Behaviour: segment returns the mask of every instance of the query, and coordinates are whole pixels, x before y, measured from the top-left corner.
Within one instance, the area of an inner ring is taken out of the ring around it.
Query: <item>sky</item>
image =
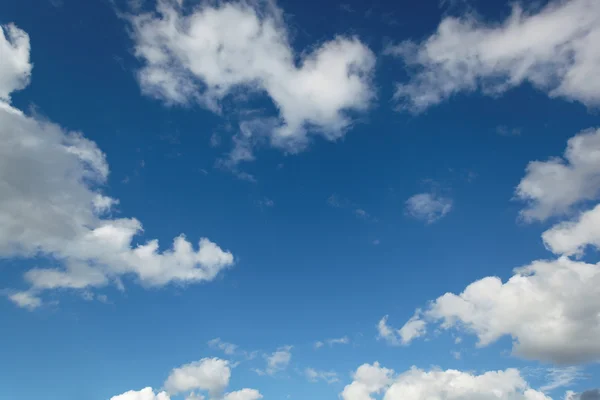
[[[466,0],[371,2],[148,0],[24,0],[0,2],[0,400],[289,400],[300,399],[383,400],[600,400],[600,119],[600,4],[597,0],[503,1]]]

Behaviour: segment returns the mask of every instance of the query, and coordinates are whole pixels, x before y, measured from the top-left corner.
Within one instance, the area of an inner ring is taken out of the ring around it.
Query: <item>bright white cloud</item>
[[[228,361],[216,358],[207,358],[173,369],[164,384],[165,389],[171,394],[176,394],[198,390],[203,390],[208,392],[211,398],[216,397],[222,394],[229,383],[231,372]]]
[[[258,390],[245,388],[241,390],[233,392],[227,393],[223,398],[223,400],[258,400],[264,397],[262,395]]]
[[[323,381],[327,383],[334,383],[339,381],[337,373],[333,371],[321,371],[311,368],[306,368],[304,372],[306,377],[310,382],[314,382]]]
[[[364,364],[359,367],[353,375],[353,382],[345,387],[340,396],[343,400],[373,400],[372,394],[378,394],[390,385],[394,374],[393,370],[381,367],[379,363],[375,362],[374,364]]]
[[[511,400],[551,400],[541,392],[531,389],[516,369],[508,369],[504,371],[490,371],[480,375],[454,370],[439,370],[425,371],[414,368],[397,377],[395,381],[386,391],[384,400],[408,400],[445,399],[496,400],[500,399]]]
[[[587,246],[593,246],[600,249],[600,204],[596,207],[579,215],[575,221],[569,221],[561,223],[555,226],[543,233],[542,237],[546,247],[556,254],[572,255],[581,256]]]
[[[552,158],[546,161],[538,161],[530,162],[526,170],[526,174],[517,187],[516,192],[516,197],[527,202],[528,206],[521,212],[521,216],[527,221],[544,220],[551,216],[567,214],[573,207],[583,201],[597,199],[600,194],[600,129],[591,129],[582,132],[569,139],[563,158]]]
[[[420,318],[420,310],[417,310],[414,316],[406,323],[400,329],[396,330],[389,326],[387,322],[388,316],[384,316],[379,322],[377,327],[378,329],[378,334],[379,338],[383,339],[391,345],[406,345],[415,338],[423,335],[426,331],[426,322]]]
[[[451,199],[438,196],[432,193],[421,193],[413,196],[406,201],[406,210],[407,214],[413,217],[424,221],[428,224],[433,223],[440,219],[452,210],[452,203]]]
[[[581,102],[590,107],[600,106],[600,78],[596,72],[600,66],[600,49],[597,45],[600,35],[600,3],[596,0],[576,0],[562,1],[554,0],[537,12],[530,13],[523,10],[522,6],[514,3],[511,15],[501,23],[483,22],[470,13],[459,18],[447,17],[442,20],[435,33],[420,43],[406,41],[389,48],[387,52],[402,58],[413,72],[409,82],[397,85],[395,96],[400,102],[400,107],[416,113],[450,98],[454,94],[479,90],[486,94],[497,95],[526,82],[547,93],[552,97],[560,97]]]
[[[486,346],[505,336],[513,337],[513,353],[521,357],[559,364],[573,364],[600,360],[600,343],[597,339],[600,335],[600,265],[579,262],[563,257],[553,261],[540,260],[515,270],[515,274],[505,284],[498,277],[487,277],[472,283],[460,294],[447,293],[432,302],[421,319],[429,323],[441,322],[444,329],[454,328],[475,334],[479,340],[478,346]]]
[[[151,387],[147,387],[139,391],[129,391],[120,395],[114,396],[109,400],[170,400],[169,395],[165,392],[155,393]]]
[[[56,260],[60,268],[36,268],[27,272],[24,279],[32,286],[28,291],[10,294],[10,299],[18,305],[32,309],[42,304],[38,294],[45,290],[64,288],[79,289],[105,285],[123,275],[132,276],[145,286],[159,286],[174,282],[190,283],[212,280],[224,269],[234,264],[233,255],[203,237],[196,248],[182,235],[176,238],[171,249],[160,251],[158,241],[152,240],[140,245],[134,245],[134,237],[142,233],[142,224],[134,218],[111,219],[111,207],[118,201],[101,193],[101,187],[107,180],[110,171],[103,152],[91,141],[78,132],[67,132],[54,123],[27,116],[0,99],[0,187],[0,257],[33,257],[42,256]],[[14,68],[8,66],[22,64],[22,60],[28,60],[28,38],[26,33],[13,26],[8,26],[14,44],[8,43],[5,36],[0,36],[0,50],[16,45],[19,50],[3,52],[3,62],[0,68],[0,89],[12,90],[23,86],[24,74],[14,72],[28,70],[24,67]]]
[[[163,386],[166,391],[155,395],[153,390],[149,387],[137,392],[133,390],[110,399],[113,400],[171,400],[169,395],[185,395],[186,400],[202,400],[206,398],[199,392],[207,392],[210,400],[258,400],[263,397],[258,390],[246,388],[236,391],[225,393],[231,377],[231,371],[228,361],[216,358],[205,358],[198,361],[183,365],[172,370]]]
[[[354,380],[351,384],[347,385],[341,394],[342,400],[370,400],[374,399],[373,395],[382,393],[382,400],[425,400],[429,399],[452,400],[551,400],[541,392],[532,390],[516,369],[508,369],[504,371],[490,371],[480,375],[454,370],[442,370],[436,369],[425,371],[414,367],[407,371],[396,376],[394,371],[381,367],[377,362],[372,365],[365,364],[360,367],[354,375]]]
[[[30,62],[30,45],[29,36],[22,30],[11,24],[0,26],[0,54],[2,59],[0,63],[0,101],[10,102],[10,94],[15,91],[25,88],[29,82],[32,66]]]
[[[355,37],[336,37],[297,59],[288,39],[288,33],[280,10],[271,2],[252,2],[202,3],[190,13],[184,13],[176,1],[158,0],[156,13],[143,14],[131,17],[136,56],[145,64],[139,72],[139,82],[145,93],[173,104],[197,102],[219,113],[222,100],[240,89],[267,94],[279,111],[278,118],[262,118],[261,129],[251,133],[253,137],[239,136],[245,147],[260,135],[268,138],[273,145],[291,150],[300,150],[307,144],[309,133],[318,133],[330,141],[341,137],[352,122],[348,112],[367,110],[374,95],[371,85],[371,76],[375,63],[374,54]]]

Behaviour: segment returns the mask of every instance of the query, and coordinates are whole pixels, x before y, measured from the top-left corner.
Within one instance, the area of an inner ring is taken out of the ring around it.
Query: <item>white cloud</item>
[[[133,218],[111,218],[111,207],[118,201],[100,193],[102,186],[107,180],[110,171],[105,156],[96,144],[77,132],[67,132],[54,123],[28,116],[0,99],[0,180],[0,257],[43,257],[52,259],[57,268],[34,268],[24,275],[31,287],[28,291],[12,294],[9,298],[18,305],[33,308],[41,304],[39,294],[45,290],[64,288],[81,289],[117,282],[120,276],[130,275],[146,286],[159,286],[174,282],[188,283],[212,280],[224,269],[234,264],[233,256],[206,238],[200,239],[197,249],[182,235],[175,239],[172,248],[161,252],[157,240],[152,240],[140,245],[134,245],[134,237],[143,232],[141,223]],[[20,43],[19,52],[6,51],[0,72],[0,82],[7,91],[22,87],[22,75],[16,75],[7,65],[20,65],[23,51],[29,51],[27,33],[10,26],[15,43]],[[8,47],[3,35],[0,39],[0,50]]]
[[[171,394],[177,394],[199,389],[208,392],[211,398],[217,397],[222,394],[229,383],[231,372],[228,361],[216,358],[204,358],[204,359],[173,369],[164,384],[165,389]]]
[[[593,246],[600,249],[600,205],[597,206],[591,210],[584,212],[574,221],[567,221],[556,225],[542,234],[542,237],[546,247],[556,254],[581,256],[587,246]]]
[[[353,382],[345,387],[340,396],[343,400],[372,400],[371,394],[378,394],[391,384],[394,372],[393,370],[381,367],[379,363],[375,362],[374,364],[364,364],[359,367],[353,375]]]
[[[354,375],[354,380],[351,384],[347,385],[341,394],[342,400],[372,400],[374,394],[383,393],[382,400],[423,400],[432,399],[449,400],[453,399],[458,400],[551,400],[541,392],[532,390],[516,369],[508,369],[504,371],[489,371],[480,375],[454,370],[442,370],[436,369],[425,371],[414,367],[403,373],[396,376],[393,370],[383,368],[377,362],[372,365],[365,364],[360,367]]]
[[[440,219],[452,210],[452,202],[450,199],[438,196],[432,193],[421,193],[413,196],[406,201],[406,210],[407,214],[413,217],[424,221],[428,224],[433,223]]]
[[[30,310],[36,309],[42,305],[42,300],[31,293],[27,292],[17,292],[9,295],[9,299],[13,302],[20,307],[29,309]]]
[[[513,353],[521,357],[559,364],[573,364],[600,360],[600,321],[598,317],[600,309],[600,265],[579,262],[563,257],[553,261],[538,260],[525,267],[517,268],[514,275],[504,284],[498,277],[487,277],[472,283],[460,294],[447,293],[432,302],[421,319],[429,323],[441,322],[444,329],[454,328],[475,334],[479,340],[478,346],[486,346],[505,336],[513,337]]]
[[[263,397],[258,390],[245,388],[241,390],[233,392],[228,393],[224,396],[223,400],[257,400],[263,398]]]
[[[22,30],[11,24],[0,26],[0,54],[2,58],[2,62],[0,62],[0,101],[10,102],[10,94],[15,91],[22,89],[28,85],[30,77],[32,66],[30,62],[30,45],[29,36]]]
[[[520,399],[525,400],[551,400],[542,393],[531,389],[521,376],[517,369],[508,369],[504,371],[489,371],[480,375],[454,370],[437,370],[425,371],[414,368],[398,376],[395,381],[387,390],[384,397],[385,400],[424,400],[433,398],[444,399],[497,400],[499,399],[514,400]]]
[[[262,375],[268,374],[269,375],[274,375],[277,373],[286,369],[290,363],[292,355],[291,352],[292,346],[282,346],[270,355],[264,355],[267,364],[265,370],[257,369],[254,370],[257,374]]]
[[[552,97],[563,97],[593,107],[600,105],[600,79],[595,72],[600,66],[600,50],[597,44],[600,37],[600,3],[596,0],[581,0],[559,1],[551,1],[542,9],[535,13],[527,13],[519,4],[514,4],[511,15],[501,22],[483,22],[470,13],[459,18],[447,17],[442,20],[435,33],[420,43],[406,41],[389,48],[387,52],[402,58],[412,72],[409,83],[397,85],[395,96],[400,102],[400,107],[415,112],[420,112],[461,92],[471,92],[479,90],[488,95],[497,95],[526,82],[547,93]]]
[[[263,397],[258,390],[246,388],[236,391],[224,393],[230,381],[231,373],[228,361],[216,358],[205,358],[198,361],[183,365],[172,370],[164,384],[165,391],[154,395],[152,388],[148,387],[138,392],[134,391],[130,391],[121,395],[111,398],[111,400],[170,400],[169,394],[174,395],[185,394],[186,400],[203,400],[206,398],[198,392],[208,392],[209,399],[214,400],[258,400]]]
[[[273,122],[267,132],[255,132],[254,135],[265,135],[273,145],[290,150],[300,150],[307,144],[309,133],[318,133],[330,141],[341,137],[352,122],[348,112],[366,110],[374,96],[371,86],[371,76],[375,63],[375,55],[355,37],[338,37],[297,58],[289,42],[282,11],[271,2],[255,2],[201,3],[190,13],[184,13],[176,1],[158,0],[156,13],[131,16],[136,55],[144,64],[139,73],[139,82],[144,92],[172,104],[184,104],[195,102],[221,113],[221,103],[225,98],[240,94],[240,90],[267,94],[279,111],[278,117],[264,119]],[[244,138],[250,143],[256,138]]]
[[[155,393],[151,387],[147,387],[139,391],[129,391],[125,393],[116,396],[112,396],[110,400],[170,400],[169,395],[165,392]]]
[[[592,129],[581,132],[568,140],[564,158],[552,158],[547,161],[534,161],[529,163],[526,170],[526,174],[519,184],[516,190],[516,197],[527,202],[528,206],[521,212],[521,216],[527,221],[538,220],[544,220],[551,216],[567,214],[571,211],[572,207],[584,201],[597,199],[600,194],[600,129]]]
[[[307,379],[311,382],[316,382],[320,380],[330,384],[333,383],[338,382],[339,380],[337,373],[333,371],[322,371],[316,370],[312,368],[306,368],[304,372]]]
[[[392,345],[405,345],[415,338],[423,335],[426,331],[426,322],[420,319],[420,309],[415,314],[401,329],[395,330],[387,324],[388,316],[384,316],[379,322],[377,327],[378,329],[378,337],[385,340],[388,343]]]

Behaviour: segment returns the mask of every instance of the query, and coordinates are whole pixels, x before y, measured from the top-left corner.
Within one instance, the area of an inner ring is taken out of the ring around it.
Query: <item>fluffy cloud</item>
[[[600,194],[600,129],[591,129],[579,133],[569,140],[563,158],[552,158],[546,161],[534,161],[529,163],[526,170],[526,174],[519,184],[516,190],[516,197],[527,202],[528,206],[521,212],[521,216],[527,221],[538,220],[544,220],[553,215],[562,215],[571,211],[572,207],[584,201],[596,199]]]
[[[134,391],[130,391],[118,396],[112,397],[111,400],[171,400],[169,395],[177,395],[186,393],[186,400],[203,400],[204,396],[198,393],[198,391],[208,392],[209,399],[234,400],[258,400],[263,397],[258,390],[245,388],[240,390],[227,393],[224,392],[228,385],[231,377],[231,372],[228,361],[216,358],[205,358],[198,361],[183,365],[172,370],[164,384],[166,392],[162,392],[155,395],[153,390],[149,387],[138,392]]]
[[[563,222],[555,226],[543,233],[542,237],[546,247],[557,254],[582,256],[585,248],[590,245],[600,249],[600,204],[596,207],[579,215],[575,221],[569,221]]]
[[[233,264],[233,255],[204,237],[199,241],[197,249],[182,235],[176,238],[171,249],[160,252],[157,239],[134,246],[134,237],[142,233],[142,224],[134,218],[111,218],[111,209],[118,201],[102,194],[101,189],[110,174],[104,153],[91,141],[78,132],[67,132],[58,125],[26,115],[0,98],[0,140],[3,144],[0,148],[0,257],[43,257],[53,259],[58,268],[35,268],[25,273],[25,279],[31,286],[30,291],[13,293],[9,297],[15,304],[32,309],[40,305],[39,293],[45,290],[64,288],[81,289],[105,285],[124,275],[130,275],[146,286],[161,286],[175,281],[183,283],[209,281],[215,278],[219,272]],[[0,89],[10,90],[22,87],[28,69],[21,66],[23,60],[28,60],[29,41],[26,33],[10,25],[7,29],[12,45],[4,36],[0,37],[0,51],[9,47],[15,49],[4,54],[0,75]]]
[[[245,388],[241,390],[233,392],[228,393],[224,396],[223,400],[259,400],[263,397],[258,390]]]
[[[27,86],[30,77],[32,66],[30,62],[30,45],[29,36],[22,30],[12,24],[4,26],[0,26],[0,53],[2,56],[2,61],[0,64],[0,101],[9,102],[11,93]]]
[[[383,393],[383,400],[424,400],[428,399],[459,400],[469,399],[474,400],[550,400],[543,393],[531,389],[516,369],[508,369],[504,371],[490,371],[480,375],[454,370],[437,370],[425,371],[414,367],[396,377],[394,371],[381,367],[377,362],[372,365],[365,364],[358,368],[354,376],[354,381],[345,387],[341,395],[343,400],[373,400],[372,395]]]
[[[443,329],[456,328],[475,334],[479,340],[478,346],[489,345],[503,336],[513,337],[513,353],[521,357],[560,364],[582,363],[600,360],[600,343],[597,339],[600,335],[600,265],[574,261],[564,257],[551,261],[540,260],[515,270],[515,274],[505,284],[498,277],[487,277],[472,283],[460,294],[447,293],[433,301],[423,313],[420,321],[431,323],[440,322]]]
[[[413,196],[406,201],[406,213],[413,217],[425,221],[428,225],[435,222],[446,215],[452,208],[452,201],[447,198],[441,197],[431,193],[422,193]]]
[[[220,396],[229,383],[231,372],[228,361],[216,358],[205,358],[205,359],[181,366],[172,370],[164,385],[165,389],[172,394],[177,394],[199,389],[208,392],[211,398]]]
[[[392,370],[381,367],[377,361],[373,364],[364,364],[357,369],[353,376],[353,382],[345,387],[340,397],[344,400],[372,400],[371,394],[378,394],[391,384],[394,371]]]
[[[367,110],[374,95],[370,83],[375,61],[373,53],[355,37],[336,37],[298,59],[288,40],[288,33],[280,10],[271,2],[236,2],[220,3],[204,2],[186,14],[176,1],[158,0],[156,12],[131,16],[136,55],[144,64],[138,75],[143,92],[175,105],[196,102],[217,112],[221,111],[222,101],[229,96],[238,95],[240,89],[267,94],[278,110],[278,117],[260,118],[257,128],[237,137],[245,154],[241,159],[235,148],[230,161],[235,162],[251,159],[250,144],[256,142],[258,136],[267,137],[273,145],[291,150],[298,150],[305,146],[310,132],[318,133],[330,141],[340,137],[352,122],[348,112]]]
[[[600,79],[595,72],[600,66],[600,50],[597,44],[600,37],[600,3],[595,0],[578,0],[562,1],[554,0],[536,13],[527,13],[519,4],[514,4],[511,15],[500,23],[489,23],[481,21],[471,14],[460,17],[447,17],[442,20],[434,34],[420,43],[406,41],[388,49],[388,53],[402,58],[413,72],[409,82],[397,85],[395,96],[400,102],[400,107],[416,113],[450,98],[455,93],[481,90],[484,94],[497,95],[525,82],[529,83],[552,96],[575,100],[592,107],[600,105]]]
[[[378,337],[385,340],[387,342],[392,345],[406,345],[415,338],[423,335],[426,331],[426,322],[420,318],[420,310],[418,310],[412,318],[401,328],[397,330],[394,329],[388,325],[388,315],[384,316],[379,322],[377,326],[378,332]]]
[[[129,391],[120,395],[114,396],[109,400],[170,400],[170,396],[166,392],[162,392],[155,394],[152,388],[148,387],[138,391]]]

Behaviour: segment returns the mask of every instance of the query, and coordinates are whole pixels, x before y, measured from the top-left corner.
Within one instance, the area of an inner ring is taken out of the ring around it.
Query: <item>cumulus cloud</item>
[[[560,97],[580,102],[591,107],[600,106],[600,79],[595,72],[600,66],[600,50],[596,44],[600,36],[600,3],[595,0],[577,0],[563,1],[555,0],[549,2],[545,7],[534,13],[528,12],[519,4],[513,4],[511,15],[501,22],[484,22],[471,13],[458,17],[447,16],[440,23],[436,32],[420,43],[406,41],[388,48],[387,53],[402,58],[410,72],[410,81],[397,85],[395,97],[400,103],[400,108],[415,112],[420,112],[447,99],[460,92],[471,92],[479,90],[488,95],[497,95],[526,82],[554,97]]]
[[[110,400],[170,400],[170,396],[165,392],[155,393],[151,387],[147,387],[139,391],[129,391],[125,393],[116,396],[112,396]]]
[[[354,375],[354,380],[351,384],[347,385],[341,394],[342,400],[373,400],[373,395],[382,393],[383,400],[415,400],[438,399],[449,400],[453,399],[502,400],[551,400],[541,392],[531,389],[518,370],[514,369],[509,369],[502,371],[491,371],[478,375],[472,373],[455,370],[444,370],[435,369],[427,371],[413,367],[409,370],[396,376],[394,371],[381,367],[377,362],[372,365],[366,364],[360,366]]]
[[[266,94],[278,110],[277,116],[260,117],[262,128],[253,132],[251,137],[242,134],[237,138],[244,142],[242,147],[250,147],[261,135],[273,145],[293,151],[301,150],[307,143],[311,132],[332,141],[342,136],[353,121],[349,113],[366,110],[374,96],[371,84],[371,76],[375,63],[374,54],[356,37],[336,37],[301,56],[296,55],[289,41],[287,28],[282,17],[282,11],[269,1],[231,2],[218,3],[204,2],[185,13],[178,1],[158,0],[156,11],[130,17],[136,56],[144,63],[137,75],[143,92],[171,104],[187,104],[195,102],[217,112],[222,112],[223,100],[240,94],[241,89],[256,94]]]
[[[520,213],[525,221],[544,220],[551,216],[568,214],[572,207],[584,201],[597,199],[600,194],[600,129],[588,129],[570,138],[563,158],[552,158],[546,161],[534,161],[529,163],[526,169],[526,174],[516,188],[516,197],[528,203],[527,207]]]
[[[28,85],[32,68],[30,61],[30,42],[28,34],[11,23],[4,26],[0,26],[0,53],[2,56],[2,61],[0,64],[0,101],[10,102],[10,94],[15,91],[22,89]]]
[[[600,335],[600,265],[575,261],[562,257],[553,261],[539,260],[515,270],[515,274],[504,284],[498,277],[487,277],[472,283],[460,294],[447,293],[432,302],[419,320],[429,323],[441,322],[442,329],[456,328],[478,336],[478,346],[487,346],[505,335],[513,338],[513,354],[525,358],[560,364],[570,364],[590,362],[600,360],[600,344],[597,339]]]
[[[340,396],[344,400],[373,400],[372,394],[378,394],[390,385],[392,382],[394,372],[393,370],[381,367],[379,363],[375,362],[374,364],[364,364],[359,367],[353,375],[353,382],[346,386]]]
[[[231,372],[228,361],[216,358],[206,358],[198,361],[186,364],[172,370],[164,385],[165,389],[171,394],[177,394],[192,391],[197,389],[207,391],[211,398],[220,396],[228,385],[231,376]]]
[[[337,373],[333,371],[321,371],[311,368],[306,368],[304,372],[306,377],[310,382],[314,382],[323,381],[327,383],[334,383],[339,381]]]
[[[591,210],[581,213],[576,220],[563,222],[542,233],[542,237],[546,247],[556,254],[582,256],[587,246],[593,246],[600,249],[600,205],[598,205]]]
[[[118,396],[112,397],[111,400],[170,400],[170,395],[177,395],[186,394],[186,400],[203,400],[204,396],[199,392],[207,392],[210,400],[258,400],[263,397],[260,392],[254,389],[245,388],[240,390],[224,393],[229,383],[231,376],[231,372],[228,361],[216,358],[205,358],[198,361],[183,365],[172,370],[164,384],[165,391],[155,395],[153,390],[149,387],[138,392],[134,391],[130,391]]]
[[[406,213],[413,217],[424,221],[428,224],[433,223],[440,219],[450,212],[452,208],[452,200],[447,198],[441,197],[432,193],[421,193],[413,196],[406,201]]]
[[[134,238],[143,232],[141,222],[134,218],[112,218],[112,209],[118,201],[100,193],[108,178],[109,168],[104,154],[93,141],[88,140],[80,132],[69,132],[50,122],[29,116],[7,103],[9,91],[24,85],[27,68],[21,66],[23,60],[28,60],[29,42],[27,34],[12,25],[7,30],[12,43],[4,36],[0,37],[0,50],[16,45],[17,50],[5,52],[0,73],[0,90],[5,90],[7,94],[0,98],[0,139],[3,144],[0,148],[0,257],[39,257],[51,259],[56,268],[35,268],[25,273],[25,280],[32,286],[28,291],[12,293],[9,297],[15,304],[32,309],[42,304],[39,295],[42,291],[61,288],[78,289],[103,286],[123,275],[132,276],[145,286],[159,286],[174,282],[188,283],[212,280],[224,269],[234,264],[233,255],[206,238],[199,239],[197,249],[182,235],[176,238],[171,249],[160,251],[158,240],[149,240],[144,244],[134,245]]]
[[[262,395],[258,390],[245,388],[241,390],[233,392],[228,393],[224,396],[223,400],[258,400],[264,397]]]

